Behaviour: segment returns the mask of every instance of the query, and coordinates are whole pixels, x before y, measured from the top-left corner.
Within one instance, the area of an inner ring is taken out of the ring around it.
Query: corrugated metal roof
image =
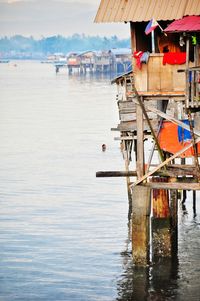
[[[176,20],[169,25],[164,31],[167,32],[182,32],[189,31],[200,31],[200,16],[186,16],[179,20]]]
[[[128,21],[137,22],[148,21],[153,18],[158,21],[163,20],[173,20],[180,19],[184,16],[189,15],[200,15],[200,0],[101,0],[101,2],[95,18],[95,23],[106,22],[130,22]]]

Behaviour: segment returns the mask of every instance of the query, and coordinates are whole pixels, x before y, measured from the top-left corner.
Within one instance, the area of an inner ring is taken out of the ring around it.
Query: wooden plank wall
[[[146,91],[150,91],[154,92],[159,91],[165,92],[178,91],[185,91],[185,72],[177,72],[178,69],[185,69],[185,64],[181,65],[168,65],[170,64],[163,65],[162,60],[163,62],[163,54],[157,53],[159,54],[150,54],[148,64],[142,64],[142,68],[140,70],[136,65],[136,61],[137,60],[133,59],[133,64],[135,80],[135,85],[138,92]]]

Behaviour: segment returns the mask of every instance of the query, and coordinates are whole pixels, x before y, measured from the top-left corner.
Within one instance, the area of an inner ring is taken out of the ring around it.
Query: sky
[[[100,0],[0,0],[0,37],[7,36],[9,37],[18,34],[26,36],[32,36],[37,39],[44,37],[56,35],[70,36],[76,33],[80,34],[106,36],[108,37],[116,35],[120,38],[128,38],[130,34],[129,31],[129,24],[121,23],[101,23],[95,24],[94,19],[100,3]]]

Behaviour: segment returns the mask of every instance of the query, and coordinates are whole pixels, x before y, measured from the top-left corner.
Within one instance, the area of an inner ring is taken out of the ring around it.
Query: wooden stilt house
[[[163,193],[163,190],[200,190],[200,171],[199,162],[200,148],[199,144],[200,140],[200,43],[200,0],[151,0],[147,1],[129,0],[102,0],[94,22],[130,22],[130,29],[133,73],[129,73],[115,79],[114,82],[120,87],[124,87],[125,91],[118,100],[120,123],[117,129],[120,131],[120,138],[123,146],[126,170],[120,174],[127,177],[128,189],[132,191],[132,222],[133,258],[136,263],[146,263],[148,258],[149,232],[149,222],[148,218],[150,214],[149,198],[152,198],[151,190],[158,192],[154,198],[158,206],[154,206],[154,218],[159,220],[156,225],[160,224],[155,235],[155,253],[166,255],[170,253],[171,247],[170,229],[165,225],[172,225],[165,220],[176,220],[177,207],[172,201],[169,209],[168,194]],[[150,156],[145,163],[145,147],[144,140],[150,138],[154,141]],[[129,170],[130,156],[130,148],[134,145],[136,163],[135,170]],[[155,151],[158,155],[160,163],[152,165],[152,158]],[[189,164],[185,164],[187,156],[191,158]],[[131,176],[136,176],[135,180],[129,181]]]

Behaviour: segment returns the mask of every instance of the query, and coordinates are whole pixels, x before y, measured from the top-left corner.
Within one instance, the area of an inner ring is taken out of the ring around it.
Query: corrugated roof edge
[[[181,19],[183,17],[189,15],[200,15],[200,0],[153,0],[145,1],[142,5],[141,1],[131,0],[119,0],[115,2],[111,0],[101,0],[96,16],[94,20],[95,23],[109,23],[132,22],[141,22],[143,21],[147,22],[153,18],[159,21],[169,21]]]

